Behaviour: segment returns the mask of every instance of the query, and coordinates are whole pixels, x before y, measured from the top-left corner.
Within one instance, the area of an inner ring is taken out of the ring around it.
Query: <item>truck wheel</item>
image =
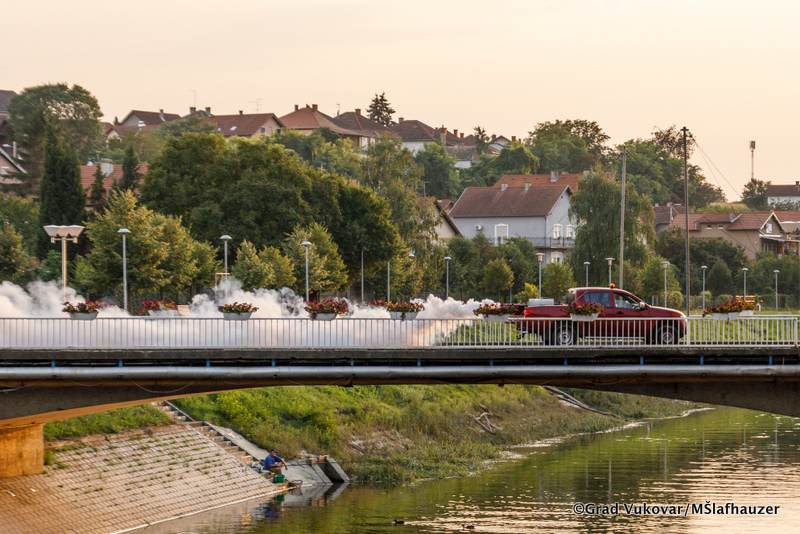
[[[571,325],[563,324],[558,324],[553,327],[551,337],[551,343],[556,345],[565,346],[570,346],[575,344],[576,340],[576,333],[574,329]]]
[[[656,328],[655,334],[652,338],[655,344],[664,345],[673,345],[678,343],[678,333],[674,325],[662,324]]]

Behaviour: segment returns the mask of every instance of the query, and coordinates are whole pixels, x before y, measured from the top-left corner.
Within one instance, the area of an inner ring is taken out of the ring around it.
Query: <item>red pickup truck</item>
[[[546,344],[567,345],[574,345],[579,339],[640,338],[649,344],[676,344],[686,331],[686,318],[684,314],[676,310],[649,305],[629,292],[611,287],[591,287],[587,288],[573,288],[568,291],[566,298],[567,304],[602,304],[603,310],[595,320],[586,322],[572,321],[565,309],[568,305],[527,306],[524,311],[524,319],[517,324],[522,332],[540,335]]]

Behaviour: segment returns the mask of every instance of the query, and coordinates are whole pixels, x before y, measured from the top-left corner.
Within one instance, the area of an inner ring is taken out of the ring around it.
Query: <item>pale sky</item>
[[[497,0],[493,2],[466,0],[296,0],[283,3],[271,0],[138,0],[132,3],[101,0],[2,0],[0,33],[5,50],[0,89],[16,90],[49,82],[77,83],[96,95],[107,120],[122,119],[132,108],[186,114],[192,105],[224,114],[259,110],[284,115],[295,105],[316,104],[329,115],[367,106],[373,94],[384,92],[399,116],[469,133],[478,124],[490,134],[523,137],[539,122],[560,119],[596,120],[615,144],[673,125],[690,127],[709,161],[697,152],[691,162],[701,166],[711,183],[721,186],[732,201],[750,176],[749,140],[756,140],[755,176],[778,184],[800,180],[792,123],[799,118],[800,56],[800,2],[785,0],[744,1],[740,0]]]

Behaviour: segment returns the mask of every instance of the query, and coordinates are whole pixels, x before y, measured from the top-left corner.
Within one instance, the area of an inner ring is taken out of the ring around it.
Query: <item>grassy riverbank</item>
[[[114,434],[145,427],[158,426],[174,422],[171,418],[159,410],[148,404],[136,406],[87,415],[50,423],[44,425],[44,441],[55,441],[99,434]]]
[[[290,458],[303,450],[317,454],[330,454],[338,460],[352,477],[361,482],[380,483],[405,483],[420,479],[467,475],[481,470],[486,461],[499,458],[503,447],[571,434],[604,430],[621,425],[621,420],[567,406],[537,386],[454,385],[450,386],[394,386],[265,388],[181,399],[175,403],[193,417],[233,428],[263,448],[275,448]],[[629,419],[678,415],[693,405],[688,403],[609,393],[575,391],[569,391],[588,404]],[[488,420],[501,429],[492,434],[480,428],[473,418],[487,410],[492,413]]]

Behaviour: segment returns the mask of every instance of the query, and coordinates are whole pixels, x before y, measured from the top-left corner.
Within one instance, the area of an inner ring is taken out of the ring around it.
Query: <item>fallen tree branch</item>
[[[583,403],[566,393],[552,386],[541,386],[550,393],[564,401],[582,409],[595,413],[625,420],[625,418],[615,414],[595,409]]]

